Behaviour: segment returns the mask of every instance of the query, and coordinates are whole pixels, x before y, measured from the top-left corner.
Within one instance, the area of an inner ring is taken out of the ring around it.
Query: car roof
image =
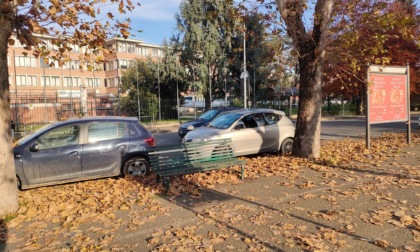
[[[224,113],[235,113],[244,115],[254,113],[278,113],[282,115],[286,115],[285,114],[283,111],[271,109],[263,108],[241,108],[243,109],[239,109],[227,111]]]
[[[75,117],[65,120],[61,122],[82,122],[101,121],[127,121],[131,122],[135,121],[136,122],[138,121],[136,117],[115,116],[114,116],[90,116],[86,117]]]
[[[235,110],[240,108],[237,107],[213,107],[207,111],[214,110],[222,111],[231,110]]]

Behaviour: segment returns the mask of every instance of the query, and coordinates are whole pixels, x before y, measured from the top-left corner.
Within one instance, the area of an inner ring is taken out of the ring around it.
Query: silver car
[[[225,112],[217,117],[205,127],[198,128],[187,133],[183,140],[184,143],[213,140],[218,139],[231,138],[233,142],[233,147],[235,152],[238,156],[269,152],[275,152],[279,151],[284,154],[289,154],[292,150],[295,129],[290,119],[286,117],[284,112],[271,109],[239,109]]]
[[[155,138],[145,127],[138,123],[137,118],[123,117],[84,117],[51,123],[20,139],[14,148],[14,160],[19,186],[23,189],[55,184],[60,184],[75,181],[122,175],[142,176],[150,172],[148,153],[151,147],[155,145]]]

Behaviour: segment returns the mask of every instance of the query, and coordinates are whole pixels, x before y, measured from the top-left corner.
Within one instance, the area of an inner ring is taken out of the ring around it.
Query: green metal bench
[[[151,170],[158,175],[158,180],[163,179],[163,184],[169,189],[170,178],[173,177],[182,175],[195,173],[240,165],[241,167],[241,180],[244,176],[244,167],[245,161],[237,159],[233,149],[233,145],[231,139],[221,139],[202,142],[194,142],[176,145],[156,147],[149,154]]]

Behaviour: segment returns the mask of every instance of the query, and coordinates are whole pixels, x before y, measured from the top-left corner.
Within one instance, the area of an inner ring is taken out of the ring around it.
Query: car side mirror
[[[37,143],[32,144],[29,148],[29,151],[33,152],[37,152],[39,149],[39,147]]]

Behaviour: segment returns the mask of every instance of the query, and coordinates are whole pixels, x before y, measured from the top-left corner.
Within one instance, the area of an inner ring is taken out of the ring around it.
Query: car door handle
[[[117,149],[119,151],[121,151],[125,149],[126,147],[126,145],[120,145],[122,146],[118,146]]]
[[[67,155],[70,157],[78,155],[78,151],[74,151],[72,152],[71,152]]]

